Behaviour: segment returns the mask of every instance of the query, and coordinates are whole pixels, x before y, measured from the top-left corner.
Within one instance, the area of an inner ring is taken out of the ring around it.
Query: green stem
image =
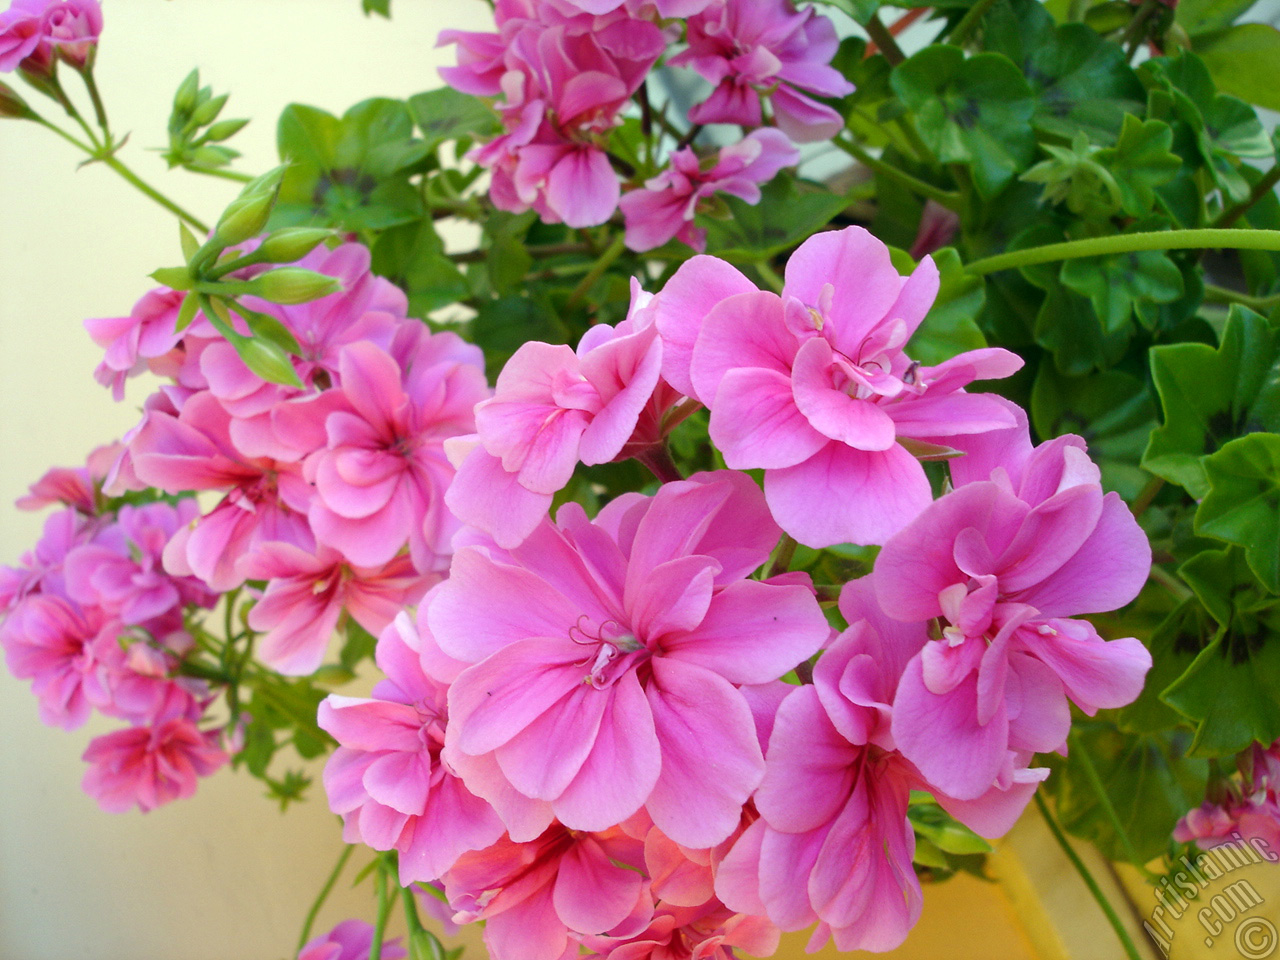
[[[775,293],[781,293],[784,286],[784,281],[766,260],[757,261],[755,265],[763,280],[772,288]]]
[[[401,887],[401,901],[405,916],[409,944],[410,960],[423,960],[417,946],[426,938],[430,948],[430,957],[434,959],[444,956],[443,946],[435,935],[424,927],[417,912],[417,904],[412,890],[408,887]]]
[[[256,178],[252,175],[235,171],[210,168],[188,167],[184,168],[191,172],[241,183],[248,183]]]
[[[865,27],[869,37],[884,54],[889,63],[895,66],[903,62],[906,57],[892,34],[880,19],[878,13],[872,15]]]
[[[145,182],[113,155],[107,155],[100,158],[104,163],[137,189],[157,203],[189,224],[200,233],[208,233],[208,226]]]
[[[1149,578],[1162,586],[1179,602],[1194,596],[1193,591],[1184,584],[1175,576],[1157,564],[1153,564],[1149,573]]]
[[[37,116],[32,118],[42,126],[48,129],[79,149],[91,155],[95,152],[94,148],[82,142],[61,128],[43,118]]]
[[[1276,163],[1272,168],[1252,189],[1249,197],[1234,206],[1223,211],[1213,224],[1214,227],[1223,228],[1231,226],[1242,216],[1257,203],[1272,192],[1275,187],[1280,181],[1280,163]]]
[[[1236,291],[1210,284],[1205,284],[1204,299],[1209,302],[1242,305],[1261,313],[1266,313],[1273,307],[1280,303],[1280,294],[1263,297],[1256,297]]]
[[[997,0],[978,0],[965,14],[948,36],[947,41],[950,45],[961,46],[967,40],[970,34],[979,24],[984,15],[994,4]]]
[[[386,869],[385,864],[380,863],[374,874],[374,880],[377,903],[377,910],[372,941],[369,953],[368,960],[381,960],[381,956],[387,923],[393,902],[388,895]]]
[[[1131,507],[1131,511],[1135,519],[1141,516],[1149,507],[1164,486],[1166,481],[1163,477],[1153,476],[1148,480],[1135,499]]]
[[[766,579],[787,571],[798,545],[796,540],[789,535],[784,533],[783,538],[776,552],[773,560],[766,573]]]
[[[1155,12],[1159,4],[1159,0],[1144,0],[1117,43],[1126,50],[1126,59],[1131,61],[1143,38],[1147,22]]]
[[[1135,945],[1112,906],[1103,893],[1097,882],[1081,859],[1071,846],[1038,791],[1034,795],[1035,802],[1056,841],[1080,876],[1103,912],[1124,949],[1126,957],[1130,960],[1143,960]]]
[[[967,273],[980,276],[1008,269],[1079,258],[1158,250],[1193,249],[1253,249],[1280,252],[1280,230],[1228,229],[1206,228],[1130,233],[1062,242],[1009,252],[973,261],[964,268]]]
[[[962,196],[957,192],[944,190],[917,178],[872,155],[853,142],[842,138],[838,138],[833,141],[835,145],[870,169],[898,182],[918,195],[932,200],[953,211],[958,210],[962,202]]]
[[[299,940],[296,952],[300,952],[310,938],[311,931],[319,912],[334,886],[337,879],[354,850],[354,846],[346,845],[316,898],[313,902],[306,916]]]
[[[577,306],[586,296],[594,285],[625,250],[625,238],[624,234],[618,234],[608,247],[574,289],[565,305],[570,309]]]
[[[112,138],[105,108],[91,68],[87,68],[79,72],[84,83],[94,109],[97,122],[103,133],[107,143],[111,143]]]
[[[651,446],[634,458],[648,469],[662,483],[683,481],[684,477],[675,463],[665,442]]]
[[[1098,802],[1120,841],[1129,862],[1139,870],[1149,882],[1155,877],[1147,869],[1139,857],[1130,837],[1115,808],[1087,749],[1077,737],[1073,737],[1070,757],[1077,762],[1088,780]]]

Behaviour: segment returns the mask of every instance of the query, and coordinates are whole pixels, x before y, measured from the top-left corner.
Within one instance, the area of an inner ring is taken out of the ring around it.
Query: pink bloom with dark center
[[[765,493],[773,516],[784,530],[806,546],[823,547],[842,542],[881,544],[932,503],[932,492],[922,466],[902,441],[980,433],[1012,425],[1016,420],[1001,400],[962,389],[973,380],[1008,376],[1023,364],[1015,354],[996,348],[969,351],[933,367],[920,367],[903,350],[933,303],[939,284],[937,269],[928,257],[905,279],[891,264],[887,247],[860,227],[810,237],[788,260],[782,296],[760,291],[731,265],[704,255],[685,263],[654,301],[663,342],[663,376],[669,383],[710,407],[710,437],[731,469],[765,468]]]
[[[401,884],[436,880],[465,852],[490,846],[505,829],[490,805],[472,794],[440,758],[448,720],[447,685],[423,671],[423,650],[438,664],[440,656],[429,633],[416,631],[405,613],[380,636],[375,661],[386,677],[367,699],[331,695],[320,705],[317,722],[340,742],[323,771],[330,808],[344,818],[344,838],[348,843],[363,842],[377,850],[398,850]]]
[[[719,193],[727,193],[752,204],[760,201],[759,184],[769,181],[784,167],[794,165],[801,155],[785,135],[774,129],[755,130],[737,143],[720,150],[716,163],[708,167],[690,147],[679,151],[672,156],[669,167],[644,183],[644,187],[623,195],[619,205],[626,221],[626,243],[631,250],[644,251],[658,247],[674,237],[700,252],[706,248],[706,230],[693,225],[700,203]]]
[[[691,67],[717,87],[708,100],[689,111],[693,123],[731,123],[753,128],[762,125],[761,94],[769,95],[778,127],[796,143],[829,139],[844,126],[842,117],[834,110],[800,91],[806,91],[824,97],[842,97],[852,92],[854,87],[830,64],[839,44],[833,24],[810,7],[799,13],[789,0],[720,0],[698,16],[690,18],[688,28],[688,49],[670,60],[671,64]]]
[[[218,747],[216,733],[201,731],[189,718],[178,718],[160,722],[150,727],[135,727],[94,738],[82,757],[90,766],[82,781],[82,788],[107,812],[123,812],[135,805],[144,813],[171,801],[194,795],[199,778],[211,775],[228,761],[228,755]]]
[[[766,560],[778,536],[757,486],[742,473],[718,472],[664,485],[652,499],[628,494],[613,500],[593,522],[573,502],[561,508],[555,525],[546,520],[518,547],[509,551],[475,545],[462,546],[428,610],[432,630],[445,653],[473,664],[450,687],[450,718],[446,755],[472,790],[494,803],[516,840],[534,837],[554,816],[573,830],[602,830],[644,808],[667,837],[684,846],[706,849],[722,841],[738,826],[743,804],[757,785],[764,767],[750,708],[738,685],[771,682],[817,650],[830,630],[808,587],[743,579]]]
[[[1100,708],[1118,708],[1136,699],[1152,661],[1149,653],[1137,638],[1103,641],[1088,621],[1063,618],[1115,609],[1134,599],[1147,578],[1151,562],[1149,541],[1116,493],[1103,494],[1098,473],[1079,437],[1065,436],[1043,443],[1020,461],[1013,458],[989,473],[991,479],[964,483],[937,501],[885,545],[876,563],[876,588],[883,608],[893,618],[918,622],[941,616],[945,623],[941,639],[930,641],[908,665],[894,702],[893,732],[899,749],[941,790],[968,800],[982,794],[1005,766],[1009,750],[1053,751],[1064,743],[1070,722],[1068,699],[1090,715]],[[939,730],[947,730],[946,747],[939,746]]]
[[[474,406],[488,396],[481,352],[452,333],[430,334],[423,325],[400,327],[391,354],[366,341],[342,349],[339,359],[341,390],[351,409],[330,413],[324,422],[328,443],[305,461],[305,474],[316,486],[308,517],[318,540],[340,550],[353,565],[375,568],[387,563],[407,542],[415,566],[421,574],[441,569],[450,551],[449,542],[458,525],[444,504],[444,493],[455,473],[442,448],[445,440],[474,430]]]
[[[298,954],[297,960],[369,960],[375,931],[371,924],[357,919],[349,919],[337,924],[331,931],[309,941]],[[401,960],[408,955],[399,944],[399,937],[383,941],[380,957],[384,960]]]
[[[588,329],[575,351],[566,346],[527,342],[512,356],[499,375],[493,397],[478,404],[475,413],[478,443],[460,463],[458,475],[448,490],[446,502],[459,518],[490,533],[501,547],[515,547],[545,518],[554,494],[566,485],[578,463],[601,464],[617,458],[634,434],[642,414],[658,388],[663,350],[647,306],[649,298],[633,279],[632,313],[615,328],[600,323]]]

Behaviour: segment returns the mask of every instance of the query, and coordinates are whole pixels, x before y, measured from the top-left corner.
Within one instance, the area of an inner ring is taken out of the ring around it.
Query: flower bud
[[[229,205],[220,218],[214,232],[215,239],[223,246],[232,246],[243,242],[255,236],[265,228],[275,201],[275,191],[267,193],[249,193],[243,194]]]
[[[184,116],[190,115],[196,106],[199,83],[199,68],[192,70],[177,88],[173,104],[174,112]]]
[[[254,337],[240,339],[234,345],[239,356],[248,368],[264,380],[273,383],[296,386],[302,386],[296,371],[281,347],[263,338]]]
[[[341,284],[337,279],[300,267],[283,267],[260,275],[250,282],[251,293],[270,302],[281,304],[297,304],[314,300],[341,290]]]
[[[265,262],[290,263],[299,260],[321,243],[334,235],[333,231],[324,228],[288,227],[276,231],[266,237],[256,252]]]
[[[202,139],[208,142],[218,142],[228,139],[249,123],[248,119],[235,119],[231,120],[221,121],[210,126]]]
[[[207,100],[195,108],[191,119],[195,126],[204,126],[212,122],[218,115],[229,98],[229,94],[223,94]]]
[[[30,119],[35,117],[34,113],[17,92],[4,83],[0,83],[0,118]]]

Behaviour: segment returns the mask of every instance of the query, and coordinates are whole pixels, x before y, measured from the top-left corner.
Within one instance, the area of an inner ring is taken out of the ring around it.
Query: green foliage
[[[830,222],[846,205],[844,198],[783,173],[764,186],[760,203],[753,206],[734,197],[725,198],[726,214],[721,218],[700,219],[707,229],[707,252],[734,263],[751,263],[766,260],[798,244]]]
[[[1197,37],[1193,49],[1202,59],[1219,87],[1224,91],[1252,104],[1280,111],[1280,30],[1269,24],[1251,23],[1237,25]]]
[[[1256,433],[1230,441],[1202,462],[1210,486],[1195,515],[1196,533],[1217,538],[1246,548],[1249,565],[1255,576],[1273,593],[1280,593],[1280,437],[1272,433]]]

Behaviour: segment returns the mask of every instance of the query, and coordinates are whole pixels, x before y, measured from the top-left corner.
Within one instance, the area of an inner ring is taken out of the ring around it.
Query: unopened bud
[[[252,293],[267,301],[279,304],[295,304],[308,302],[341,290],[341,284],[337,279],[300,267],[283,267],[260,275],[251,282]]]
[[[0,83],[0,118],[30,119],[36,116],[19,94],[6,84]]]
[[[223,94],[208,100],[196,107],[192,115],[192,122],[197,126],[203,126],[212,122],[218,115],[227,101],[229,94]]]
[[[193,281],[189,269],[185,267],[179,267],[161,268],[151,272],[150,277],[163,285],[175,290],[188,291],[192,289]]]
[[[268,382],[286,385],[301,386],[301,382],[293,366],[285,352],[277,345],[263,338],[253,337],[239,340],[235,345],[236,350],[242,360],[250,370]]]
[[[338,664],[326,664],[316,670],[312,678],[313,682],[321,686],[328,687],[339,686],[353,680],[356,676],[351,670]]]
[[[333,236],[333,231],[323,228],[297,227],[287,227],[274,232],[264,239],[257,252],[260,257],[267,262],[284,263],[294,262],[302,258],[322,242]]]
[[[188,115],[195,109],[196,105],[199,86],[199,69],[193,69],[178,87],[174,99],[174,111],[179,114]]]
[[[265,228],[275,201],[275,191],[267,193],[243,195],[231,203],[223,213],[215,229],[215,238],[223,246],[233,246],[243,242],[257,235]]]
[[[234,119],[221,121],[210,126],[204,135],[203,139],[209,142],[218,142],[228,139],[248,124],[249,120],[245,119]]]
[[[1166,30],[1164,36],[1166,48],[1171,47],[1176,47],[1183,50],[1191,50],[1192,46],[1190,38],[1185,28],[1174,21]]]

